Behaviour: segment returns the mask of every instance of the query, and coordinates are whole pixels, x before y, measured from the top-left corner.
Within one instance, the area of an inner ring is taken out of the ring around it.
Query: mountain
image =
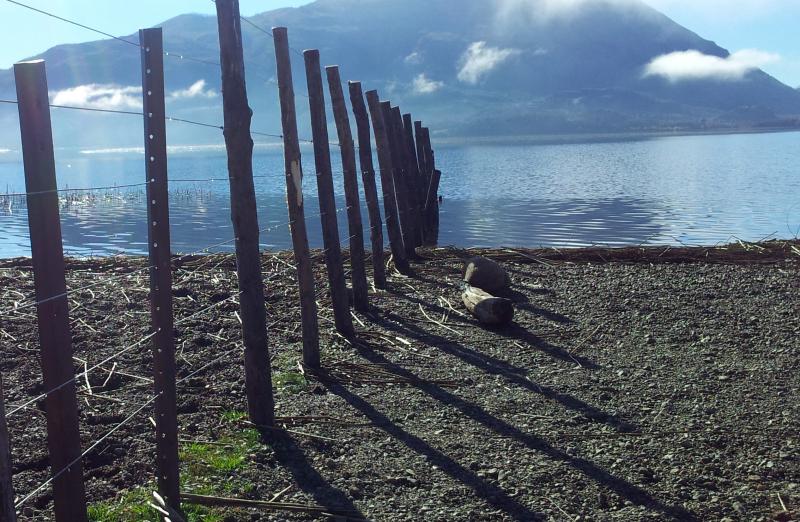
[[[293,49],[320,48],[323,64],[340,64],[343,79],[359,80],[428,123],[438,137],[647,131],[746,128],[795,125],[800,114],[800,93],[753,66],[744,65],[734,74],[711,74],[700,77],[682,76],[680,61],[700,56],[715,63],[739,63],[740,57],[681,26],[638,0],[578,0],[562,4],[545,0],[320,0],[304,6],[264,12],[249,19],[262,29],[287,25]],[[54,47],[38,57],[46,59],[51,96],[67,102],[81,103],[91,96],[101,106],[132,108],[138,105],[140,77],[138,48],[113,40]],[[219,60],[215,18],[188,14],[164,22],[165,47],[172,56],[165,61],[169,112],[175,116],[214,123],[222,122],[218,67],[181,58],[177,54],[209,61]],[[269,35],[243,23],[250,103],[254,110],[254,131],[280,133],[273,46]],[[142,139],[138,122],[126,116],[91,115],[61,111],[53,117],[59,146],[137,146]],[[170,143],[218,143],[221,138],[217,131],[171,124]],[[16,116],[0,108],[0,147],[18,143]],[[0,97],[14,97],[13,72],[0,70]],[[297,92],[305,91],[302,57],[292,54]],[[296,98],[301,134],[309,135],[306,99]],[[672,57],[665,72],[646,74],[654,59]]]

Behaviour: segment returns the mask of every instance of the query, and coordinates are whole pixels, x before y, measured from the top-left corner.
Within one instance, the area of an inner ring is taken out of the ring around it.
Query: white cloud
[[[527,26],[533,23],[542,23],[554,18],[571,16],[588,4],[606,4],[633,5],[636,0],[497,0],[498,5],[496,21],[501,27],[506,28],[517,26]]]
[[[213,89],[206,89],[206,81],[202,79],[196,82],[186,89],[174,91],[169,95],[171,99],[181,99],[204,98],[214,98],[218,95]]]
[[[416,65],[422,63],[422,57],[420,53],[415,51],[411,53],[404,58],[404,62],[407,64],[412,65]]]
[[[87,84],[61,90],[50,94],[52,104],[108,110],[142,110],[142,88],[137,86],[123,86],[112,84]],[[199,80],[186,89],[173,91],[167,95],[172,100],[200,98],[214,98],[218,94],[212,89],[206,89],[206,80]]]
[[[414,78],[413,83],[413,92],[416,94],[431,94],[439,90],[444,86],[444,82],[432,80],[426,77],[425,73],[421,73]]]
[[[459,61],[459,66],[458,79],[463,82],[471,84],[476,84],[485,76],[501,64],[519,53],[518,49],[490,47],[483,41],[471,43]]]
[[[87,84],[61,90],[51,94],[52,104],[109,110],[142,110],[142,88],[134,86],[121,86],[110,84]]]
[[[775,54],[753,49],[746,49],[735,52],[726,58],[711,55],[707,55],[695,50],[674,52],[656,57],[645,67],[644,76],[659,76],[667,79],[672,82],[703,79],[713,79],[731,81],[741,80],[750,72],[780,60],[780,56]]]

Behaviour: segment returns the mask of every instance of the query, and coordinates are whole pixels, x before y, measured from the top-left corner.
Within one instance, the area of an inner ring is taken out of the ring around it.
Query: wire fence
[[[113,370],[132,355],[143,356],[139,348],[153,343],[162,333],[161,328],[152,328],[150,332],[136,338],[93,363],[83,359],[83,371],[72,370],[70,377],[38,394],[10,405],[3,421],[18,417],[22,412],[31,410],[33,405],[56,394],[84,379],[90,392],[90,375],[99,371],[107,371],[110,364]],[[62,292],[42,298],[20,294],[23,298],[14,301],[13,305],[0,311],[0,317],[7,318],[22,315],[29,317],[27,310],[63,300],[68,304],[70,299],[81,299],[82,306],[91,300],[99,299],[92,290],[104,285],[115,284],[150,273],[151,278],[163,266],[153,261],[152,252],[147,264],[113,275],[104,275],[102,279],[67,288]],[[160,391],[156,381],[137,376],[140,381],[156,382],[156,392],[127,413],[125,417],[110,429],[89,443],[85,450],[59,469],[52,469],[49,478],[36,485],[15,502],[14,509],[20,509],[40,494],[116,433],[165,395],[165,391]],[[127,189],[148,188],[148,193],[161,182],[154,178],[143,182],[73,188],[68,187],[43,190],[8,191],[0,196],[6,198],[27,198],[30,202],[49,194],[66,194]],[[97,28],[15,0],[5,0],[10,3],[54,19],[112,39],[128,46],[149,52],[142,44]],[[232,295],[203,306],[189,314],[174,321],[173,327],[185,325],[213,313],[218,309],[235,302],[248,291],[243,288]],[[174,269],[223,247],[242,242],[244,238],[234,233],[234,237],[212,243],[188,253],[169,259],[170,266]],[[320,187],[319,198],[330,198],[333,212],[323,210],[310,214],[302,212],[302,221],[318,218],[325,222],[336,224],[336,215],[360,208],[357,191],[355,203],[348,199],[347,204],[337,208],[332,195],[324,194]],[[337,256],[342,246],[355,240],[364,242],[360,229],[332,243],[326,239],[325,248],[315,251],[308,257],[307,262],[315,262],[324,257],[331,272],[329,256],[335,252]],[[154,114],[140,111],[77,106],[50,103],[52,109],[141,117],[146,123]],[[267,279],[291,276],[299,282],[303,275],[297,264],[280,258],[281,269],[266,270]],[[223,177],[179,177],[166,179],[170,183],[209,183],[227,181],[232,185],[239,180],[233,174]],[[322,308],[333,313],[337,320],[321,315],[322,319],[338,325],[337,297],[332,282],[330,289],[322,288],[312,294],[316,302],[329,290],[333,300]],[[201,365],[176,381],[176,385],[184,383],[230,355],[230,351],[224,350],[222,354]],[[164,121],[226,131],[225,126],[196,120],[166,115]],[[164,50],[163,56],[221,68],[219,62]],[[195,277],[212,263],[222,263],[209,255],[191,267],[188,277]],[[315,172],[317,178],[329,178],[335,173],[355,176],[358,170],[341,168],[335,170],[331,168]],[[258,228],[259,235],[285,227],[294,229],[298,221],[290,217],[288,221]],[[274,35],[246,17],[240,17],[242,22],[257,32],[266,34],[274,44]],[[286,141],[286,137],[281,133],[250,130],[251,135]],[[379,225],[369,222],[368,231],[374,232],[391,226],[392,221],[388,219]],[[351,265],[362,264],[373,255],[364,253],[361,257],[350,256]],[[0,105],[20,105],[19,101],[11,99],[0,99]],[[297,137],[297,142],[313,144],[314,140]],[[285,173],[288,183],[297,173]],[[267,179],[268,175],[254,175],[251,179]],[[329,145],[342,146],[338,141],[328,140]],[[291,52],[303,56],[299,50],[289,47]],[[389,175],[382,166],[381,175]],[[260,265],[260,272],[264,275],[264,266]],[[81,319],[81,323],[87,327],[92,327]],[[347,305],[348,322],[351,313]],[[157,159],[151,155],[149,163]],[[270,83],[279,83],[270,77]],[[370,175],[374,176],[375,172],[363,172]],[[372,259],[382,261],[382,256]],[[157,203],[155,199],[146,205]],[[310,96],[299,94],[310,100]]]

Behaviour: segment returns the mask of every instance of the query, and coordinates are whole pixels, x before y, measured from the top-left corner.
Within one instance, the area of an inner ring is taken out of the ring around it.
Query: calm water
[[[464,246],[562,246],[664,244],[712,244],[735,239],[758,240],[767,237],[796,237],[800,230],[800,133],[750,135],[671,137],[624,142],[551,145],[439,145],[436,159],[443,173],[440,244]],[[171,214],[174,252],[194,252],[231,238],[225,152],[219,149],[176,151],[170,157],[170,175],[173,180],[223,178],[219,181],[172,181]],[[65,250],[70,255],[105,255],[119,253],[146,253],[145,201],[141,190],[133,187],[64,200],[61,213]],[[57,156],[59,186],[72,188],[140,183],[144,180],[142,155],[132,152],[120,151],[97,153],[58,151]],[[266,249],[290,249],[281,150],[258,149],[254,161],[257,192],[261,228],[271,227],[261,238]],[[18,198],[0,198],[0,257],[30,255],[26,213]],[[25,190],[18,153],[0,150],[0,193]],[[311,149],[304,149],[306,212],[309,216],[318,212]],[[308,218],[312,247],[322,246],[318,216]],[[343,207],[341,174],[336,174],[337,197]],[[347,236],[344,211],[339,214],[343,240]],[[231,250],[230,243],[213,250]]]

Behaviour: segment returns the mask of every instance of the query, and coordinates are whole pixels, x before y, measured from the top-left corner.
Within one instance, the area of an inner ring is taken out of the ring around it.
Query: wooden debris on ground
[[[466,284],[462,296],[462,300],[468,311],[474,315],[482,324],[493,326],[498,326],[508,324],[513,320],[514,314],[514,309],[512,301],[508,299],[494,296],[480,289]]]

